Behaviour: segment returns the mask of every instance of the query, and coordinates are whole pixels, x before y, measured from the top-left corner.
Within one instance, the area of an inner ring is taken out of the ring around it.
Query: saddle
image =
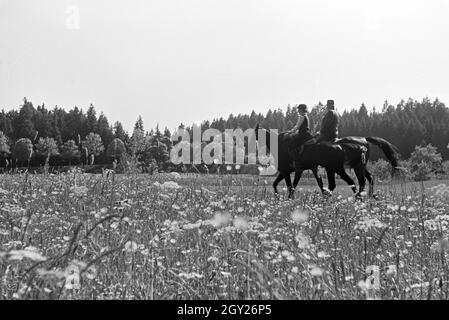
[[[288,151],[291,158],[296,158],[300,156],[306,147],[316,144],[316,139],[315,137],[311,137],[300,145],[301,146],[295,147],[290,147]]]

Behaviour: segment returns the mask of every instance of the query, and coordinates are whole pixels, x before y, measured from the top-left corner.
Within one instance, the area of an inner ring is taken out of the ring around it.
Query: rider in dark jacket
[[[327,112],[322,121],[321,125],[320,134],[317,140],[317,143],[325,141],[333,142],[338,136],[338,127],[339,117],[335,109],[333,100],[327,100]]]
[[[299,116],[298,121],[294,128],[288,132],[294,134],[293,139],[290,144],[289,147],[290,152],[293,152],[292,155],[299,156],[302,152],[304,147],[304,143],[314,138],[313,137],[310,132],[309,121],[307,114],[308,110],[306,104],[301,104],[298,106],[298,110]]]

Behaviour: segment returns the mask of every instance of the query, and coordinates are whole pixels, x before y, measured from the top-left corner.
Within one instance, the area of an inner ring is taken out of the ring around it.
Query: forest
[[[99,114],[92,104],[85,111],[81,108],[75,107],[69,110],[60,107],[48,108],[43,104],[35,107],[32,102],[24,97],[23,104],[16,109],[4,110],[0,111],[0,167],[11,166],[40,166],[45,165],[56,166],[77,165],[81,164],[114,165],[120,164],[123,160],[136,162],[146,172],[156,170],[171,171],[180,169],[170,164],[169,153],[172,146],[170,129],[166,128],[162,131],[159,127],[146,129],[143,120],[139,115],[132,132],[127,132],[118,120],[112,124],[103,113]],[[449,160],[449,108],[437,99],[433,101],[427,98],[418,101],[410,98],[394,105],[386,101],[380,110],[375,108],[369,109],[364,105],[341,112],[343,107],[336,104],[336,110],[340,113],[339,133],[340,137],[353,135],[362,136],[378,136],[388,140],[399,148],[402,159],[408,159],[418,146],[432,145],[436,148],[435,152],[441,154],[442,160]],[[277,129],[281,132],[292,128],[297,120],[295,105],[289,105],[284,108],[271,108],[264,114],[253,111],[249,114],[230,115],[226,118],[221,118],[203,121],[200,129],[214,128],[220,130],[240,128],[244,130],[255,127],[258,122],[265,128]],[[309,106],[312,132],[317,132],[326,108],[321,102],[313,106]],[[179,127],[189,130],[193,127],[180,122]],[[376,151],[371,158],[375,160],[381,156]]]

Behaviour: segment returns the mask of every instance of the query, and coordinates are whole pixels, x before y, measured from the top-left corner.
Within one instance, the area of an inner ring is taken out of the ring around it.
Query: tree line
[[[24,98],[23,103],[18,110],[0,111],[0,162],[0,166],[10,165],[21,166],[26,165],[39,166],[44,164],[52,166],[90,164],[116,164],[133,161],[144,171],[161,170],[168,171],[181,169],[169,162],[169,153],[173,144],[170,131],[166,128],[162,131],[157,127],[148,131],[144,129],[143,119],[139,116],[134,126],[133,132],[129,134],[118,120],[112,126],[103,112],[98,115],[94,106],[90,105],[86,112],[77,107],[67,111],[59,106],[49,110],[44,104],[34,107],[33,103]],[[403,158],[408,159],[417,146],[424,146],[431,144],[444,160],[449,159],[449,108],[437,99],[433,101],[425,98],[421,101],[409,99],[392,106],[387,100],[379,111],[374,108],[370,110],[363,104],[358,108],[342,112],[340,116],[339,135],[379,136],[388,140],[398,147]],[[228,115],[227,119],[223,118],[203,121],[200,129],[214,128],[220,130],[240,128],[244,130],[255,127],[257,123],[266,128],[276,128],[281,132],[292,128],[297,120],[296,105],[288,105],[284,110],[280,108],[270,109],[264,114],[253,111],[249,114]],[[322,118],[325,112],[325,107],[322,102],[310,107],[309,115],[312,132],[317,132]],[[178,126],[191,132],[192,127],[182,123]],[[381,156],[380,152],[375,152],[372,158],[376,159]]]

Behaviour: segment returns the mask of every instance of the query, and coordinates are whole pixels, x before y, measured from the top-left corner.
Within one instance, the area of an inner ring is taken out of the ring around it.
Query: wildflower
[[[183,229],[186,230],[190,230],[198,228],[202,225],[202,221],[200,220],[195,223],[188,223],[183,226]]]
[[[178,179],[182,177],[181,176],[179,173],[175,172],[171,172],[170,174],[174,179]]]
[[[297,266],[292,267],[292,271],[291,269],[292,273],[293,273],[297,274],[299,271]]]
[[[326,258],[330,257],[330,255],[323,251],[321,251],[317,253],[318,258]]]
[[[399,205],[395,205],[389,204],[387,205],[387,209],[388,209],[392,211],[398,211],[399,209]]]
[[[219,213],[215,214],[214,218],[210,220],[211,223],[214,227],[219,228],[226,225],[230,223],[232,219],[232,216],[228,213]]]
[[[358,230],[356,229],[364,230],[365,232],[373,228],[383,228],[384,226],[384,224],[376,218],[364,217],[356,224],[355,229]]]
[[[316,277],[323,276],[321,275],[325,272],[324,271],[323,269],[316,266],[310,266],[309,269],[310,274],[315,277]]]
[[[128,253],[132,253],[136,251],[138,248],[138,246],[136,242],[132,241],[128,241],[127,243],[126,241],[123,251],[124,251]]]
[[[388,265],[386,268],[386,275],[391,277],[395,277],[397,274],[397,269],[396,265]]]
[[[435,242],[431,247],[431,250],[437,253],[442,253],[446,251],[449,251],[449,240],[448,238],[444,238],[440,240]]]
[[[115,221],[116,222],[111,223],[110,227],[112,228],[110,229],[117,229],[119,225],[119,222]]]
[[[160,187],[163,189],[178,189],[182,187],[177,183],[173,181],[167,181],[163,183]]]
[[[366,291],[367,289],[366,281],[362,280],[361,279],[358,283],[358,287],[363,291]]]
[[[72,191],[74,195],[78,197],[87,195],[89,190],[88,189],[87,187],[83,186],[74,186],[76,187],[72,187],[71,190]]]
[[[292,254],[287,250],[283,250],[281,253],[281,255],[284,257],[286,257]]]
[[[296,242],[297,240],[298,246],[299,248],[304,249],[308,248],[310,246],[310,242],[309,238],[301,233],[297,233],[296,237],[295,235]]]
[[[231,171],[232,170],[232,166],[229,165],[226,167],[227,171]]]
[[[307,211],[296,209],[296,210],[292,212],[291,217],[294,222],[301,224],[307,222],[309,215]]]
[[[47,258],[43,256],[39,253],[37,248],[29,246],[22,250],[12,250],[7,253],[9,261],[10,260],[16,260],[20,261],[24,258],[26,258],[37,262],[46,261]]]
[[[236,166],[235,164],[235,169],[238,170],[242,167],[238,164]]]
[[[208,257],[207,261],[210,262],[217,262],[220,260],[218,258],[214,256],[209,256],[211,257]]]
[[[235,227],[240,230],[244,231],[245,230],[248,228],[248,222],[245,218],[241,217],[236,217],[233,221],[234,227]]]
[[[188,273],[182,272],[177,275],[182,278],[191,279],[200,279],[204,277],[204,276],[195,272]]]
[[[432,231],[434,231],[438,230],[439,226],[439,223],[437,221],[430,219],[424,221],[424,227]]]
[[[97,268],[96,270],[95,266],[91,266],[84,272],[86,277],[86,278],[91,280],[95,278],[97,274]]]

